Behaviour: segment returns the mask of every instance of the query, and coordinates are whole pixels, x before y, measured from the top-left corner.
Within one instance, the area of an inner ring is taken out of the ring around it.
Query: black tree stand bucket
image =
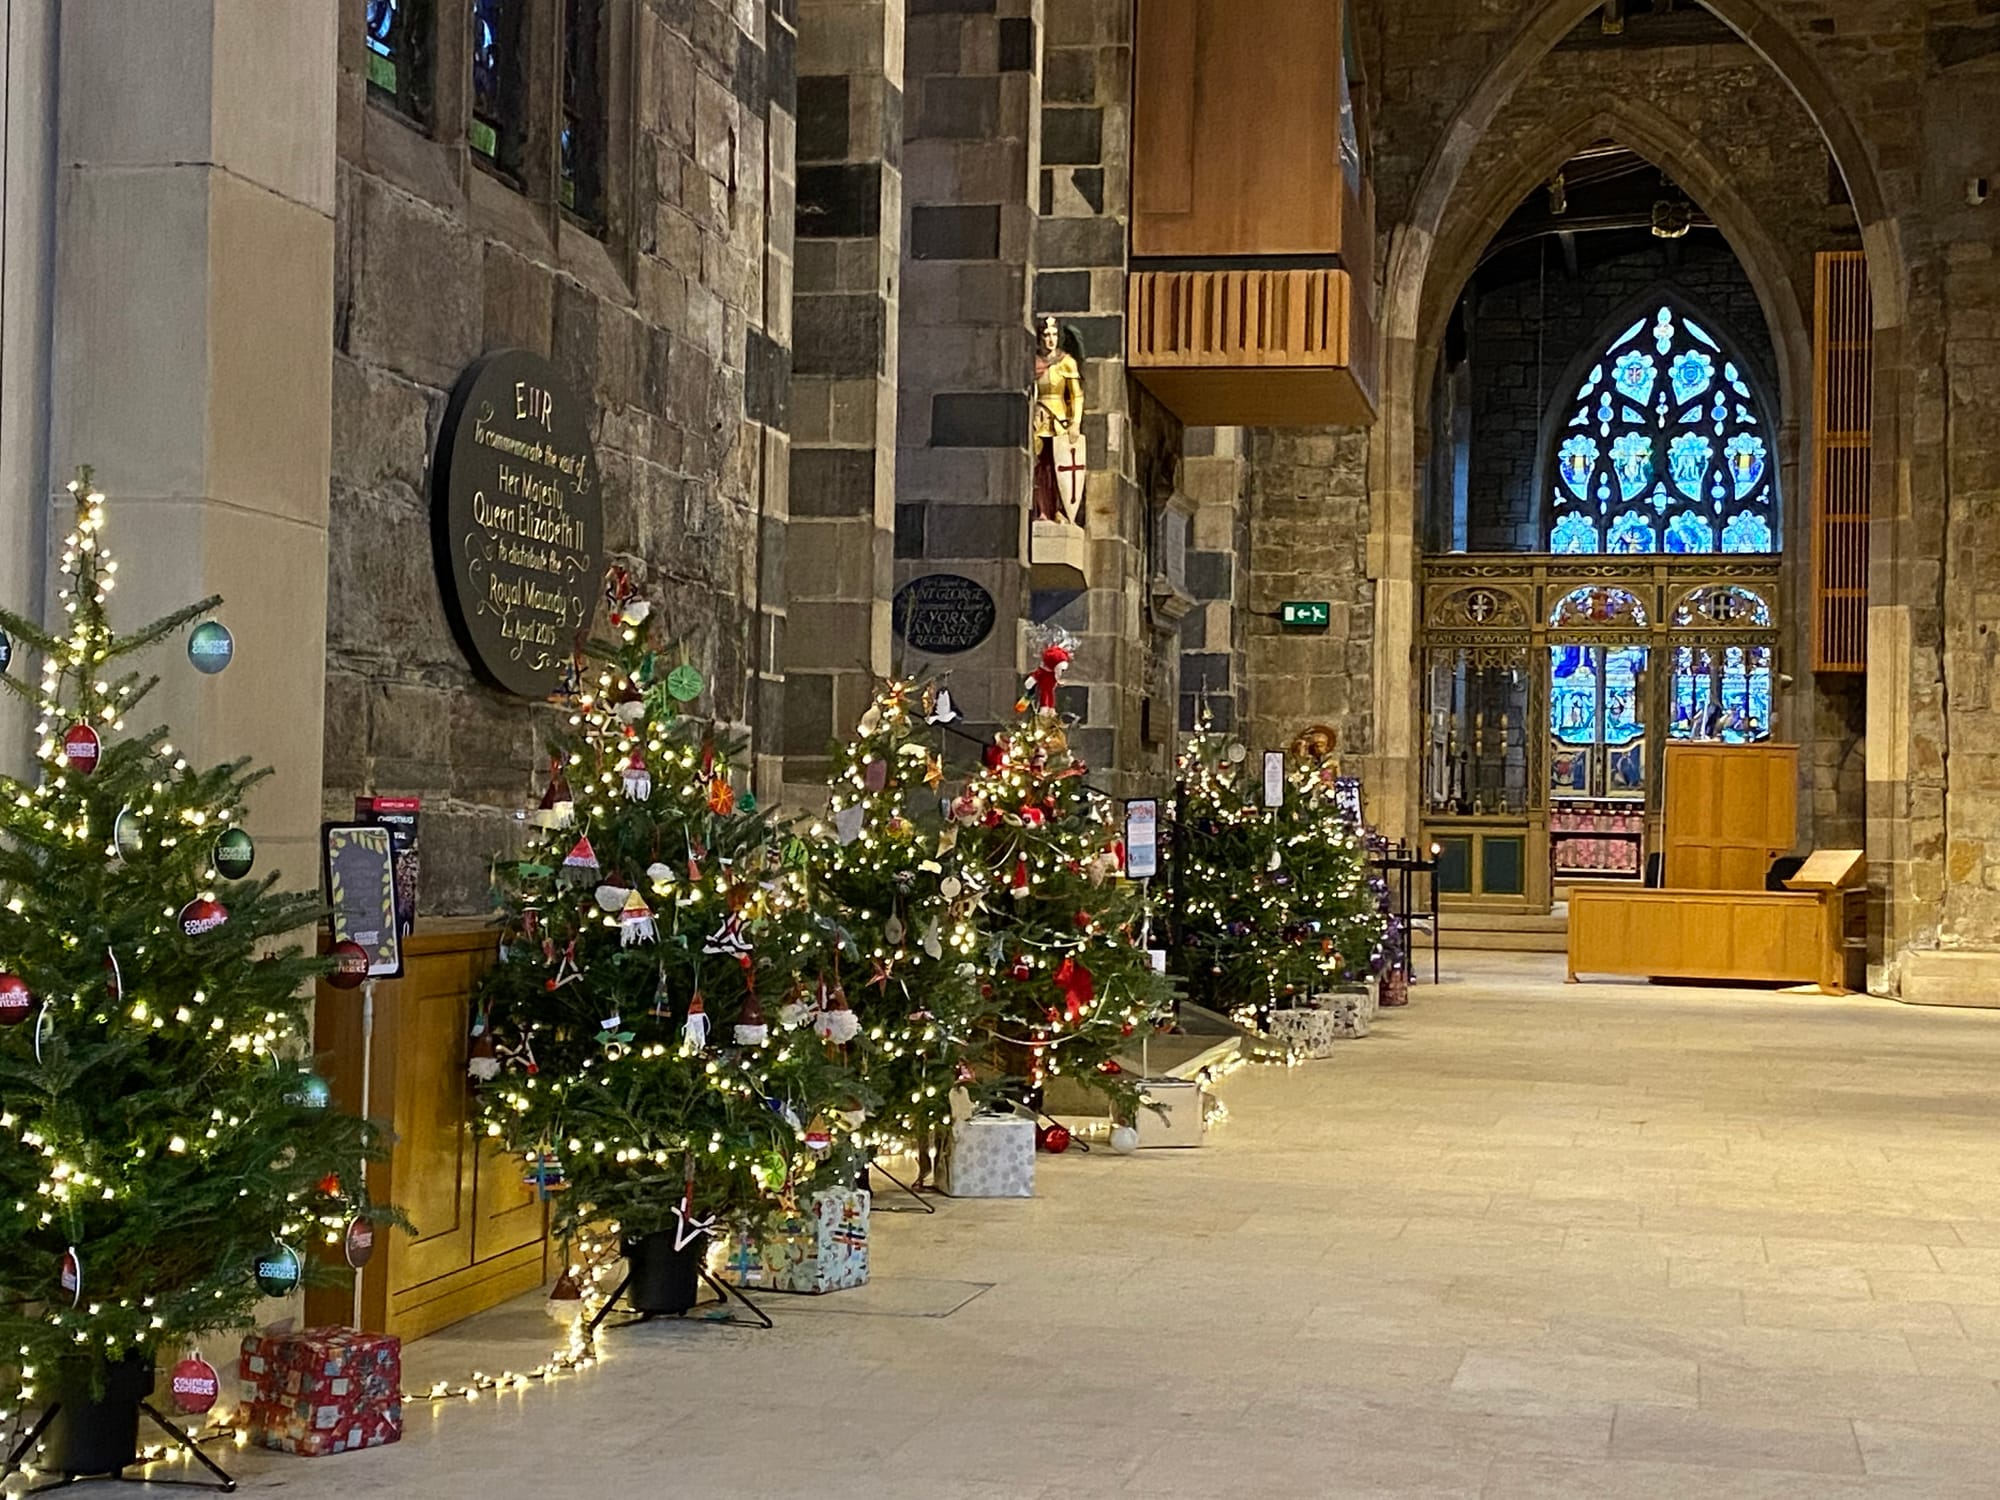
[[[125,1469],[138,1461],[140,1417],[149,1418],[215,1478],[211,1481],[163,1479],[153,1482],[197,1485],[232,1492],[236,1482],[147,1401],[155,1386],[156,1372],[152,1353],[135,1353],[102,1368],[102,1388],[93,1389],[93,1367],[88,1360],[67,1361],[58,1366],[47,1388],[48,1398],[40,1417],[0,1466],[0,1478],[28,1462],[58,1478],[40,1488],[57,1488],[86,1479],[121,1479]],[[39,1441],[45,1451],[34,1452]]]
[[[702,1282],[716,1292],[720,1306],[734,1299],[752,1315],[718,1320],[747,1326],[772,1327],[771,1319],[738,1288],[720,1282],[705,1268],[708,1234],[698,1231],[678,1245],[675,1231],[659,1231],[623,1241],[626,1264],[625,1279],[587,1326],[586,1336],[592,1336],[622,1297],[635,1317],[629,1321],[643,1323],[659,1317],[684,1317],[699,1307]]]

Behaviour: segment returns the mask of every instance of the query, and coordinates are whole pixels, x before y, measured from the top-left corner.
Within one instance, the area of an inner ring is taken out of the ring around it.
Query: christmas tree
[[[501,957],[476,990],[472,1063],[489,1132],[523,1155],[526,1179],[556,1198],[555,1227],[566,1236],[586,1224],[614,1223],[628,1240],[723,1219],[750,1218],[812,1185],[851,1179],[850,1138],[864,1118],[869,1097],[840,1056],[854,1019],[813,985],[834,927],[813,905],[801,841],[788,837],[736,782],[739,742],[690,710],[705,688],[698,670],[650,642],[649,609],[620,568],[606,581],[616,642],[592,644],[580,659],[564,729],[553,739],[550,777],[527,849],[496,872],[504,923]]]
[[[34,706],[39,742],[33,779],[0,778],[0,1205],[0,1345],[68,1390],[101,1378],[104,1365],[184,1348],[199,1335],[248,1325],[260,1297],[288,1292],[301,1278],[314,1240],[335,1239],[352,1215],[392,1221],[394,1214],[356,1201],[362,1158],[380,1153],[373,1129],[329,1109],[326,1084],[307,1070],[310,983],[330,967],[289,943],[319,915],[315,895],[279,892],[275,873],[250,879],[255,847],[243,825],[246,795],[262,777],[243,762],[196,769],[171,748],[164,729],[127,734],[125,722],[155,682],[130,668],[133,658],[203,620],[221,601],[205,599],[127,635],[113,632],[106,611],[116,569],[104,546],[105,503],[84,469],[74,485],[75,522],[62,551],[64,630],[48,632],[28,616],[0,609],[0,640],[26,645],[42,657],[39,686],[5,675],[0,682]],[[210,672],[227,663],[231,642],[219,622],[205,621],[189,637],[190,660]]]
[[[976,915],[983,884],[957,854],[959,827],[941,817],[942,755],[927,733],[956,717],[947,693],[932,685],[892,681],[882,687],[838,757],[828,820],[815,827],[816,853],[825,892],[840,909],[842,929],[829,982],[859,1008],[860,1030],[857,1065],[882,1100],[882,1121],[868,1144],[878,1154],[915,1153],[921,1182],[928,1176],[941,1132],[951,1118],[949,1095],[957,1086],[984,1092],[968,1060],[978,999],[975,983]]]
[[[1067,732],[1052,709],[1033,703],[990,746],[982,769],[950,807],[952,820],[962,826],[959,853],[986,877],[983,1049],[995,1071],[1020,1078],[1030,1104],[1051,1075],[1065,1074],[1106,1094],[1113,1116],[1130,1119],[1137,1102],[1137,1084],[1116,1059],[1137,1027],[1152,1023],[1171,1000],[1171,986],[1154,971],[1141,940],[1143,892],[1123,877],[1122,835],[1107,798],[1087,785],[1087,767],[1070,749]]]
[[[1240,742],[1216,733],[1205,721],[1187,741],[1179,760],[1183,787],[1181,899],[1183,954],[1210,1003],[1251,1024],[1275,1009],[1303,1003],[1334,985],[1364,979],[1381,961],[1385,922],[1367,873],[1364,840],[1330,754],[1294,756],[1286,774],[1284,803],[1274,808],[1263,805],[1261,782],[1253,786],[1242,771],[1249,759]]]

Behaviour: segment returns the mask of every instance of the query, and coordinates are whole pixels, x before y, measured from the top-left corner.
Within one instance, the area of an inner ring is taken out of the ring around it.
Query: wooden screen
[[[1762,890],[1772,859],[1791,850],[1797,838],[1798,752],[1796,745],[1669,742],[1666,753],[1664,886],[1680,890]]]
[[[1866,639],[1871,450],[1872,314],[1865,255],[1857,250],[1817,255],[1814,344],[1813,625],[1814,668],[1818,671],[1861,672],[1866,668]]]

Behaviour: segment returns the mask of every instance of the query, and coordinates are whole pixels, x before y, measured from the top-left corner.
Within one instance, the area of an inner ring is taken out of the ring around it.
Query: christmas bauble
[[[0,1025],[10,1026],[19,1024],[26,1020],[34,1006],[34,999],[26,984],[18,977],[9,973],[0,973]]]
[[[288,1246],[275,1243],[258,1258],[255,1265],[255,1279],[260,1290],[268,1297],[286,1296],[298,1287],[302,1273],[302,1266],[299,1255]]]
[[[219,1375],[209,1362],[197,1355],[182,1360],[173,1367],[170,1376],[170,1394],[174,1405],[181,1413],[196,1415],[208,1412],[215,1404],[219,1396]]]
[[[220,673],[231,663],[234,648],[233,637],[227,628],[218,621],[209,620],[197,625],[188,637],[187,650],[189,659],[199,672],[209,675]]]
[[[79,1305],[81,1297],[83,1275],[80,1254],[74,1245],[66,1249],[59,1266],[59,1283],[61,1290],[69,1296],[71,1306]]]
[[[668,674],[667,685],[669,694],[679,702],[691,702],[701,694],[704,686],[704,680],[701,672],[690,664],[683,663]]]
[[[10,638],[4,629],[0,629],[0,675],[4,675],[10,666],[12,653],[12,644]]]
[[[357,1270],[366,1265],[372,1257],[375,1243],[375,1228],[372,1222],[358,1215],[348,1222],[343,1235],[343,1252],[348,1265]]]
[[[70,727],[63,736],[62,751],[69,768],[82,775],[89,775],[96,769],[101,752],[101,741],[96,731],[87,724],[79,723]]]
[[[286,1095],[286,1101],[296,1107],[317,1110],[326,1109],[330,1103],[330,1090],[326,1080],[313,1072],[301,1071]]]
[[[216,870],[224,879],[241,880],[249,874],[254,865],[256,852],[254,842],[249,834],[241,828],[230,828],[217,839],[213,854],[213,862]]]
[[[1112,1130],[1108,1141],[1112,1150],[1118,1154],[1132,1154],[1139,1148],[1139,1134],[1133,1126],[1119,1125]]]
[[[220,903],[208,898],[198,898],[185,905],[180,911],[178,920],[183,933],[189,937],[198,937],[218,929],[227,922],[229,913]]]
[[[124,859],[129,859],[143,847],[143,837],[138,824],[138,813],[129,806],[121,809],[114,818],[113,831],[113,844],[119,856]]]
[[[1045,1151],[1051,1154],[1061,1154],[1067,1151],[1071,1143],[1072,1136],[1068,1128],[1059,1124],[1049,1124],[1041,1128],[1038,1133],[1038,1145]]]
[[[346,990],[359,987],[368,977],[369,957],[367,950],[351,940],[343,940],[331,945],[328,956],[334,961],[334,968],[326,977],[326,982],[333,988]]]

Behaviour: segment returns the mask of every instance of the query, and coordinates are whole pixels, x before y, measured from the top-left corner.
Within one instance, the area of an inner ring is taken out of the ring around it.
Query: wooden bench
[[[1830,994],[1846,993],[1847,889],[1767,891],[1736,890],[1642,889],[1612,883],[1585,883],[1570,887],[1567,978],[1591,974],[1811,984]]]

